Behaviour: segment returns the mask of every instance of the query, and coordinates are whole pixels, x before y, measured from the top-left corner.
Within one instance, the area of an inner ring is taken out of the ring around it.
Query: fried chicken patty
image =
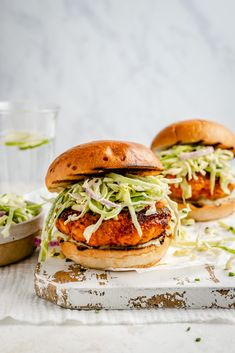
[[[141,237],[139,236],[131,218],[130,214],[128,210],[123,210],[117,217],[117,219],[112,219],[103,221],[98,230],[93,233],[88,244],[95,247],[108,245],[110,246],[114,245],[125,246],[132,246],[145,243],[160,236],[167,228],[171,218],[171,214],[169,209],[160,203],[159,202],[156,206],[157,213],[150,215],[145,215],[146,209],[137,213],[137,217],[143,233]],[[79,212],[75,211],[70,208],[63,211],[56,222],[56,226],[59,231],[69,236],[76,241],[86,243],[86,239],[83,235],[84,230],[90,225],[96,223],[100,216],[89,212],[79,219],[64,224],[70,214],[79,214]]]
[[[197,174],[198,180],[193,179],[187,182],[189,183],[187,184],[191,185],[192,191],[192,197],[186,200],[192,201],[196,201],[203,198],[207,199],[214,200],[228,196],[229,195],[225,194],[220,185],[219,179],[216,179],[214,190],[213,194],[211,194],[210,189],[210,179],[208,174],[205,176],[200,175],[202,174]],[[172,199],[181,200],[183,195],[183,192],[179,184],[178,186],[171,184],[170,189],[172,193],[170,195]],[[232,192],[235,186],[234,184],[229,184],[228,187],[230,191],[231,192]],[[173,176],[169,175],[168,174],[167,178],[173,178]]]

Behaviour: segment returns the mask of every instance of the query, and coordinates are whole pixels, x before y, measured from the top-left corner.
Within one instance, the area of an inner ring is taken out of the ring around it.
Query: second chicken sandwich
[[[153,141],[151,147],[162,163],[164,168],[163,174],[169,179],[177,177],[181,178],[180,182],[175,184],[171,184],[171,197],[180,204],[189,204],[191,211],[188,215],[198,221],[207,221],[224,217],[232,213],[235,209],[235,199],[233,191],[235,187],[235,176],[232,167],[232,161],[234,157],[235,149],[235,135],[229,130],[216,122],[203,120],[190,120],[179,122],[171,125],[159,132]]]

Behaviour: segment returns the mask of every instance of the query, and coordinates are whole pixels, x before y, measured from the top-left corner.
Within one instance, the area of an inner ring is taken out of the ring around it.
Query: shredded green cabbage
[[[224,222],[223,221],[219,221],[218,224],[219,226],[227,231],[231,232],[231,233],[235,234],[235,227],[228,225]]]
[[[223,269],[227,270],[231,270],[233,267],[233,263],[235,259],[235,255],[233,254],[232,254],[227,261],[225,265],[225,268]]]
[[[222,250],[231,256],[226,260],[225,269],[232,269],[232,263],[235,258],[235,252],[234,245],[231,247],[235,240],[234,234],[233,236],[226,236],[217,231],[220,230],[216,226],[212,227],[214,228],[206,226],[204,229],[204,233],[199,231],[196,238],[192,239],[186,237],[175,239],[172,246],[178,249],[173,252],[173,255],[177,257],[186,256],[190,256],[193,260],[196,256],[196,253],[205,252],[211,254],[218,255]],[[225,228],[223,223],[222,227],[226,230],[229,230],[234,227],[225,226],[227,227]],[[220,221],[217,226],[221,226]]]
[[[14,224],[21,223],[27,221],[36,216],[40,213],[41,209],[41,205],[33,203],[30,203],[24,200],[23,196],[16,195],[12,194],[2,194],[0,197],[0,227],[4,227],[2,228],[0,234],[4,237],[9,237],[10,227]]]
[[[68,208],[80,212],[79,214],[75,213],[69,216],[66,222],[74,221],[82,217],[90,211],[100,216],[96,224],[91,225],[85,229],[84,236],[88,244],[93,232],[97,230],[103,221],[117,217],[121,211],[125,208],[129,210],[134,225],[141,238],[142,232],[136,213],[147,207],[146,215],[153,214],[156,212],[156,202],[161,201],[170,209],[172,215],[171,226],[175,236],[179,230],[180,220],[176,203],[170,199],[168,195],[170,192],[168,184],[174,182],[180,182],[180,179],[169,180],[161,176],[142,176],[127,175],[125,176],[114,173],[110,173],[101,177],[91,177],[72,185],[61,192],[54,201],[45,222],[42,234],[42,240],[39,260],[43,262],[46,258],[48,249],[48,244],[51,239],[56,220],[63,211]],[[183,209],[183,216],[187,212]]]
[[[231,162],[234,156],[232,151],[219,148],[215,149],[211,146],[193,145],[176,145],[166,150],[156,152],[160,158],[164,168],[163,174],[176,176],[182,178],[182,180],[179,184],[182,190],[184,199],[189,199],[192,195],[191,187],[188,182],[193,179],[198,180],[198,173],[204,176],[208,173],[210,177],[210,191],[213,195],[216,179],[218,178],[222,189],[226,195],[231,193],[228,187],[229,183],[235,183],[235,176],[232,170]]]

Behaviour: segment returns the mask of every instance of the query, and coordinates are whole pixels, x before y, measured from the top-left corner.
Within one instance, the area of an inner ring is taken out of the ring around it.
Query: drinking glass
[[[0,102],[0,194],[7,193],[23,194],[31,192],[41,188],[44,184],[44,180],[47,169],[53,157],[54,151],[55,135],[56,119],[59,111],[59,107],[55,105],[43,105],[26,102]]]

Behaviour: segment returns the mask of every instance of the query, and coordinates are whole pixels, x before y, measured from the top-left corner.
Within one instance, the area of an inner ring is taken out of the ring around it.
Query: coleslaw
[[[232,151],[219,148],[215,149],[211,146],[193,145],[176,145],[168,149],[157,152],[164,167],[163,174],[176,176],[181,178],[183,180],[178,184],[181,187],[184,199],[190,199],[192,195],[192,190],[190,184],[187,182],[193,179],[198,180],[198,174],[205,176],[208,172],[210,180],[210,193],[213,195],[216,179],[219,179],[220,186],[224,193],[228,195],[230,194],[229,185],[231,183],[235,183],[235,175],[232,169],[231,162],[234,157]]]
[[[42,233],[42,240],[39,261],[44,261],[47,255],[48,245],[52,238],[52,234],[56,221],[60,215],[65,209],[70,208],[75,211],[79,211],[79,214],[76,212],[68,217],[66,223],[76,220],[84,216],[88,211],[99,215],[98,221],[85,229],[84,234],[87,244],[93,233],[99,228],[103,221],[116,218],[123,209],[128,209],[133,223],[140,237],[142,236],[142,231],[137,217],[137,213],[146,208],[146,215],[150,215],[156,213],[156,202],[161,201],[170,209],[172,217],[171,220],[171,227],[175,238],[179,230],[180,222],[180,216],[177,208],[177,204],[169,198],[169,183],[180,182],[180,179],[176,179],[168,180],[161,175],[155,176],[150,176],[122,175],[114,173],[110,173],[101,177],[91,177],[72,185],[61,191],[55,199],[47,216]],[[182,217],[187,214],[187,210],[183,210]]]
[[[10,233],[10,227],[14,224],[18,224],[27,221],[31,219],[39,214],[42,208],[40,204],[31,203],[24,200],[23,196],[11,194],[7,193],[9,194],[4,194],[0,195],[0,227],[3,227],[3,230],[1,230],[2,237],[8,237]]]

